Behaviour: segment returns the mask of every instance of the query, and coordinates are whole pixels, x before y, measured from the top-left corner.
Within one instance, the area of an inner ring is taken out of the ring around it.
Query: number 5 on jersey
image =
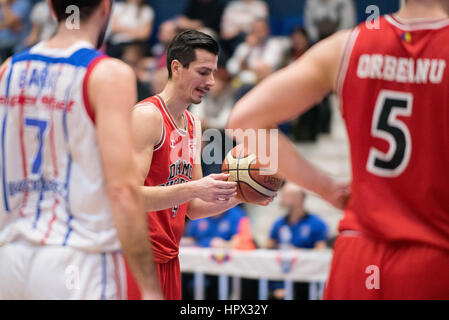
[[[372,146],[370,150],[366,167],[369,172],[382,177],[397,177],[405,170],[409,162],[411,154],[412,146],[411,136],[408,128],[404,122],[398,119],[398,116],[411,116],[413,100],[413,95],[409,93],[385,90],[381,90],[378,96],[374,112],[371,129],[371,136],[387,141],[389,144],[389,151],[385,153]]]

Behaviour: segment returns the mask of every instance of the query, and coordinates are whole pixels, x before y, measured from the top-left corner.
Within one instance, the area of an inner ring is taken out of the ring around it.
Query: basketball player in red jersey
[[[214,77],[217,67],[219,48],[215,40],[206,34],[191,29],[176,36],[167,50],[167,66],[169,74],[169,81],[162,92],[139,103],[133,110],[133,125],[136,154],[142,179],[142,190],[148,212],[149,228],[160,284],[166,299],[181,299],[181,288],[180,269],[178,257],[179,244],[184,228],[185,217],[197,219],[221,213],[238,204],[236,197],[236,183],[226,181],[229,176],[225,174],[214,174],[203,178],[201,168],[201,124],[187,109],[190,104],[198,104],[215,83]],[[128,299],[140,299],[140,293],[133,280],[132,274],[128,272]],[[270,201],[264,201],[265,206]]]
[[[345,215],[339,226],[340,235],[336,241],[330,275],[325,292],[326,299],[449,299],[449,137],[449,76],[448,72],[449,48],[441,44],[449,42],[448,0],[408,0],[398,13],[381,17],[377,26],[363,23],[353,30],[340,32],[317,44],[293,65],[273,75],[241,100],[234,109],[229,121],[230,128],[268,128],[304,111],[332,90],[338,93],[351,147],[352,181],[350,187],[325,174],[299,155],[293,145],[282,135],[279,141],[279,171],[293,181],[315,192],[337,207],[345,209]]]

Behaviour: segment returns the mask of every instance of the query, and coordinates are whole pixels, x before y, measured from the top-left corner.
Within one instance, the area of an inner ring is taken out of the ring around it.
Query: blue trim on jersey
[[[69,216],[67,221],[68,229],[68,230],[64,238],[64,240],[62,246],[66,246],[67,244],[68,239],[73,229],[70,226],[71,221],[73,220],[73,216]]]
[[[6,127],[9,108],[7,106],[5,113],[2,123],[2,141],[1,145],[2,157],[2,178],[3,192],[3,196],[4,204],[6,212],[10,213],[9,203],[7,194],[6,171],[6,152],[5,145]],[[14,61],[13,57],[11,64],[10,69],[7,80],[6,94],[5,95],[7,100],[9,98],[9,94],[12,74]]]
[[[40,192],[39,198],[37,206],[37,209],[35,219],[33,225],[33,229],[36,229],[38,220],[40,219],[41,211],[41,207],[40,205],[43,199],[43,193],[44,188],[42,188]],[[42,176],[41,175],[41,180],[43,180]]]
[[[96,50],[88,48],[82,48],[77,51],[73,53],[70,57],[51,57],[43,55],[37,54],[31,54],[29,49],[18,54],[14,56],[16,62],[28,61],[30,60],[37,61],[41,61],[47,63],[55,64],[59,63],[71,65],[76,67],[80,67],[87,68],[93,59],[105,54]]]
[[[106,253],[102,253],[101,255],[102,261],[102,287],[101,296],[101,300],[106,300],[106,289],[107,283],[106,279],[107,273],[107,268]]]

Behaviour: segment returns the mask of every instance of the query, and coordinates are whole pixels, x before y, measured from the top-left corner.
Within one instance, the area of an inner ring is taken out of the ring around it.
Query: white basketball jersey
[[[13,56],[10,67],[0,77],[1,170],[0,175],[0,245],[8,242],[23,241],[39,245],[54,245],[67,246],[93,252],[115,251],[120,248],[107,197],[97,141],[94,115],[87,99],[87,80],[91,70],[104,55],[96,50],[87,42],[80,42],[67,49],[48,49],[41,43],[26,51]]]

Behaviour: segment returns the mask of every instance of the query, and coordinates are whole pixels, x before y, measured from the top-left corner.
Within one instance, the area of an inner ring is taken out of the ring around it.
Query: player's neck
[[[398,11],[397,16],[402,19],[411,21],[416,20],[435,20],[444,19],[449,17],[448,9],[442,1],[434,0],[436,1],[408,1],[410,2]]]
[[[67,48],[78,42],[83,41],[90,42],[92,46],[96,46],[97,38],[98,36],[97,31],[92,28],[89,28],[89,26],[83,26],[83,28],[70,30],[61,24],[58,29],[56,35],[46,42],[46,46],[50,48]]]
[[[163,99],[166,106],[170,112],[170,113],[177,123],[177,124],[182,123],[184,111],[188,108],[189,104],[183,97],[184,92],[177,90],[173,82],[169,80],[163,91],[158,95]]]

